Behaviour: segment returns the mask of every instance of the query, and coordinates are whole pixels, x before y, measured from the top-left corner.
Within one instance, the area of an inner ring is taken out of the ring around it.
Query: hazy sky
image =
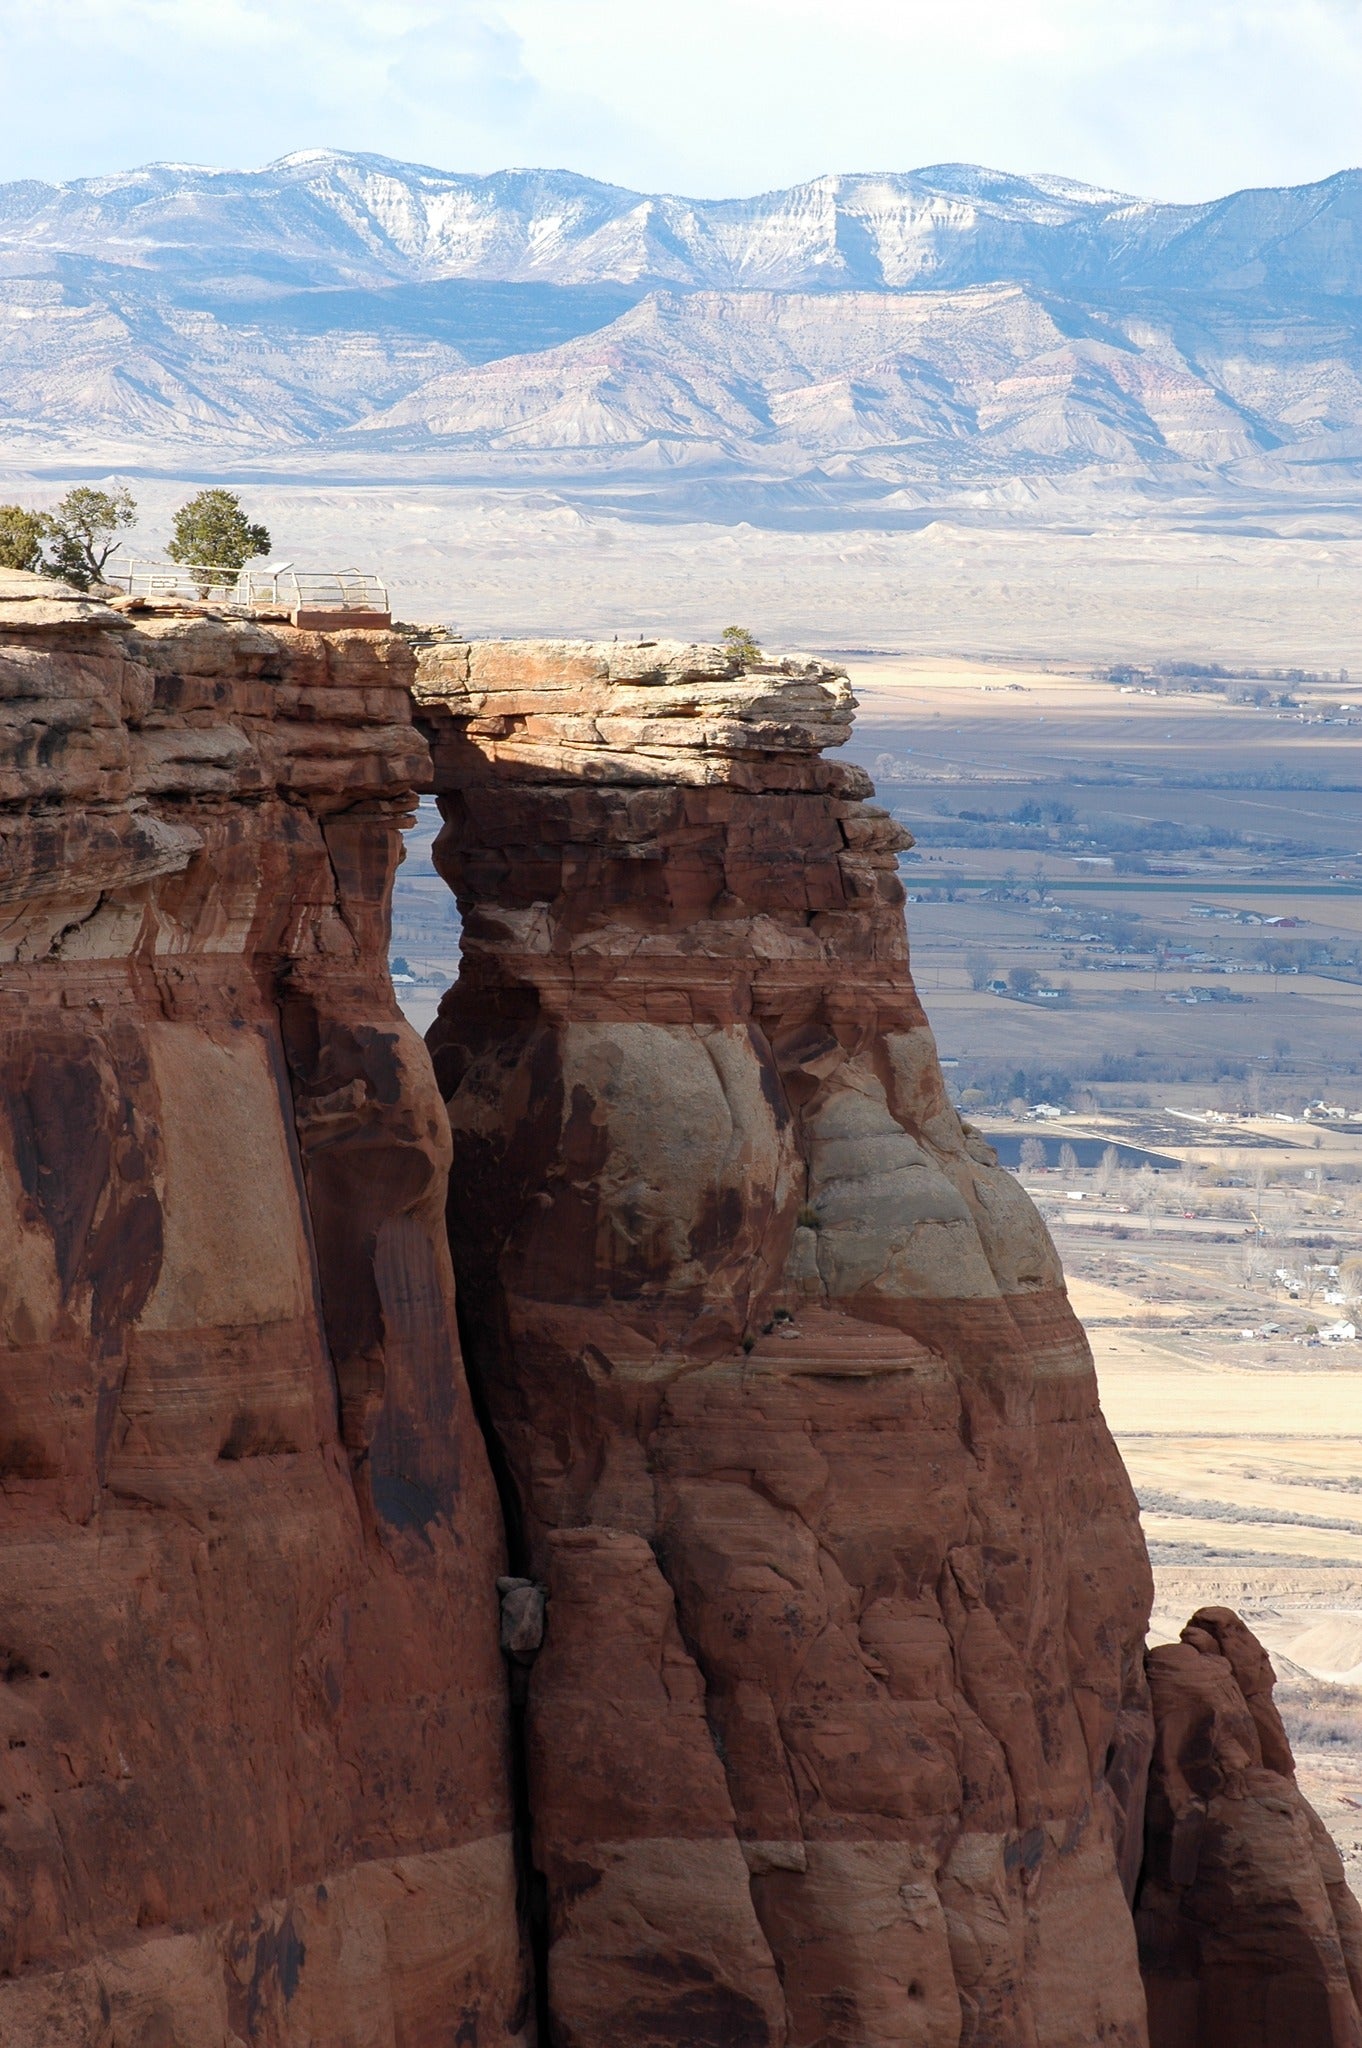
[[[1050,170],[1160,197],[1192,200],[1247,184],[1306,181],[1362,160],[1362,0],[814,0],[322,0],[0,0],[0,177],[66,178],[165,158],[224,165],[254,165],[299,147],[365,149],[457,169],[560,164],[624,184],[708,196],[759,191],[829,170],[900,169],[954,159],[1021,171]]]

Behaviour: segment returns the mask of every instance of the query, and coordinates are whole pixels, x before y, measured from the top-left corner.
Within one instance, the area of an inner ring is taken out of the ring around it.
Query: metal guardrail
[[[274,567],[236,569],[219,565],[182,564],[163,560],[129,559],[105,569],[105,580],[129,597],[164,598],[291,610],[330,610],[387,613],[390,608],[387,587],[377,573],[351,568],[332,570],[303,570],[288,562]]]

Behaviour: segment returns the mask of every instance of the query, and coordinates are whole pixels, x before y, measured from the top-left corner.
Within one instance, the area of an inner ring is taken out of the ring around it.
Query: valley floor
[[[145,450],[91,450],[89,461],[38,462],[0,446],[0,499],[46,507],[74,481],[127,482],[142,512],[128,552],[161,558],[174,509],[203,484],[229,483],[274,536],[274,559],[304,566],[377,568],[389,581],[396,615],[421,622],[446,621],[478,636],[716,637],[727,623],[745,623],[766,646],[824,651],[881,649],[1016,660],[1112,662],[1173,657],[1362,670],[1362,617],[1356,600],[1362,556],[1362,504],[1355,491],[1173,499],[1077,484],[1066,492],[1043,480],[944,492],[667,470],[625,479],[542,473],[521,483],[412,461],[399,468],[284,453],[267,462],[199,455],[180,472],[147,465]]]

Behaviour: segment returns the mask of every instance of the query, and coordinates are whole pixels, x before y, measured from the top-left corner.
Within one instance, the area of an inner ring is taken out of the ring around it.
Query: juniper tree
[[[44,521],[50,548],[47,564],[53,574],[83,590],[101,582],[108,559],[122,545],[113,535],[133,524],[137,513],[136,502],[124,487],[105,492],[85,485],[71,489]]]
[[[732,625],[723,629],[722,638],[726,651],[743,666],[763,661],[763,652],[750,630],[744,627]]]
[[[2,504],[0,508],[0,567],[17,570],[40,571],[42,565],[41,550],[48,531],[48,523],[45,516],[14,504]]]
[[[217,580],[209,571],[228,571],[234,576],[252,559],[268,554],[272,545],[268,529],[247,519],[236,493],[217,486],[200,492],[177,511],[173,521],[173,537],[166,551],[171,559],[189,568],[201,590]]]

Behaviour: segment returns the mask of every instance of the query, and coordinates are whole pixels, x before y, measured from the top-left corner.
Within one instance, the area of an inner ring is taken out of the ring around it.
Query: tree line
[[[86,591],[103,586],[109,558],[123,547],[119,536],[135,524],[138,506],[127,488],[104,490],[77,485],[49,511],[41,512],[15,504],[0,504],[0,567],[43,574]],[[186,568],[204,592],[214,579],[206,571],[238,573],[250,560],[269,554],[272,540],[265,526],[249,520],[236,493],[219,487],[201,490],[175,512],[167,557]]]

